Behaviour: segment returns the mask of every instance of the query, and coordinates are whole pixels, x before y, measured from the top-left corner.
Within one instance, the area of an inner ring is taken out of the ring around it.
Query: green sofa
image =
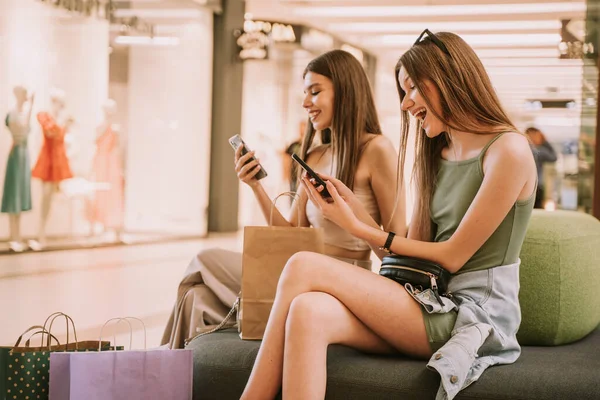
[[[518,337],[523,346],[521,357],[513,365],[492,367],[485,372],[479,381],[459,393],[456,399],[487,399],[492,400],[515,399],[599,400],[600,394],[600,222],[588,215],[567,211],[547,212],[535,210],[521,254],[521,287],[520,296],[523,318]],[[346,400],[361,399],[433,399],[439,386],[439,376],[425,368],[426,362],[406,358],[366,355],[344,346],[330,346],[328,353],[328,378],[326,399]],[[187,346],[194,350],[194,400],[238,400],[248,379],[260,342],[240,340],[235,330],[226,330],[195,339]]]

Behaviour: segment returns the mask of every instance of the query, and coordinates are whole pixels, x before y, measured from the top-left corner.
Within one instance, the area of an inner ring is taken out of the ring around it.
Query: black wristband
[[[390,254],[392,254],[390,247],[394,238],[396,234],[395,233],[390,231],[388,234],[388,235],[387,239],[385,243],[381,248],[380,246],[380,250],[383,250],[389,253]]]

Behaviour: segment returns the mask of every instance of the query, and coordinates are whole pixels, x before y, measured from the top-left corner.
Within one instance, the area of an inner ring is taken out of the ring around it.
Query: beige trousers
[[[199,331],[207,330],[222,322],[232,307],[241,289],[242,261],[242,253],[215,248],[201,251],[191,261],[178,288],[176,304],[166,326],[161,343],[163,345],[168,343],[171,349],[184,348],[186,339],[196,336]],[[363,268],[370,269],[372,262],[368,261],[339,258],[341,260]],[[233,317],[232,324],[236,321]]]

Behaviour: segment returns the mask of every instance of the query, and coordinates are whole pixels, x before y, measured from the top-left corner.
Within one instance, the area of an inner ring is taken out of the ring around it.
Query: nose
[[[306,94],[303,100],[302,104],[303,108],[307,109],[311,107],[312,105],[311,97],[310,94]]]
[[[408,109],[414,105],[414,102],[410,99],[408,95],[405,95],[401,102],[401,110],[404,111],[408,111]]]

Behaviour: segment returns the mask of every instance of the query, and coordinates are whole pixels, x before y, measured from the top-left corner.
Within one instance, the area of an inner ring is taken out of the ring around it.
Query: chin
[[[426,136],[431,139],[437,137],[443,133],[443,131],[426,129],[425,132]]]
[[[326,124],[318,122],[314,122],[316,123],[312,123],[313,128],[318,131],[320,130],[324,130],[330,127],[330,124]]]
[[[427,137],[432,139],[439,136],[444,133],[444,131],[443,127],[434,127],[428,126],[427,128],[423,128]]]

